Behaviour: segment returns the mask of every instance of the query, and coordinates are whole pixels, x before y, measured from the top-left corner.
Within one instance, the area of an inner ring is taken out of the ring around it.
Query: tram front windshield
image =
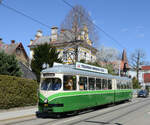
[[[41,90],[47,90],[45,91],[51,90],[55,91],[60,89],[61,87],[61,80],[58,78],[47,78],[43,80],[41,84]]]

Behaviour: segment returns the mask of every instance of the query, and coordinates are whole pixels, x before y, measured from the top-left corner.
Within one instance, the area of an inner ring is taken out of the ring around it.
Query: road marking
[[[53,125],[57,125],[65,123],[71,121],[81,118],[79,117],[74,117],[76,118],[67,119],[69,120],[62,121],[52,124]]]
[[[23,118],[27,118],[30,117],[35,116],[35,114],[31,114],[31,115],[22,116],[11,118],[0,120],[0,122],[4,122],[9,120],[10,121],[11,120],[15,120]]]

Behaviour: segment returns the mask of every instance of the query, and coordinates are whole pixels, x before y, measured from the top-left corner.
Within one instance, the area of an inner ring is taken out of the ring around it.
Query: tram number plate
[[[48,104],[44,104],[44,107],[48,107]]]

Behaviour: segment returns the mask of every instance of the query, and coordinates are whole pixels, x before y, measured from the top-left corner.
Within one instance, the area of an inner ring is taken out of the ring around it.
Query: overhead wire
[[[2,0],[0,0],[0,5],[10,10],[23,16],[41,25],[50,29],[51,27],[50,26],[46,24],[41,21],[39,21],[39,20],[32,17],[18,10],[7,5],[2,2]],[[120,47],[124,49],[128,49],[123,45],[111,35],[105,31],[103,30],[105,29],[103,29],[96,24],[92,22],[94,21],[89,20],[88,18],[86,19],[90,21],[89,22],[93,24],[96,28],[102,32],[110,39],[116,42],[119,46]],[[72,8],[74,8],[71,4],[64,0],[62,0],[64,3]],[[80,12],[79,13],[82,15]],[[67,35],[66,37],[68,37]]]
[[[2,3],[2,0],[0,0],[0,5],[10,10],[23,16],[41,25],[50,29],[52,28],[48,25],[30,16],[18,10],[7,5]],[[71,39],[65,34],[64,33],[65,37],[68,37],[66,38]]]
[[[0,5],[10,10],[23,16],[31,20],[44,26],[45,27],[50,28],[48,29],[52,28],[48,25],[30,16],[18,10],[7,5],[2,2],[2,0],[0,0]]]
[[[45,27],[50,28],[48,29],[52,28],[48,25],[30,16],[20,11],[5,4],[3,4],[2,0],[0,0],[0,5],[8,9],[13,11],[14,12],[19,14],[31,20],[44,26]],[[105,34],[108,38],[116,42],[121,48],[125,48],[125,49],[127,48],[123,45],[111,35],[105,31],[103,30],[105,29],[103,29],[96,24],[92,22],[92,21],[87,18],[89,21],[91,23],[99,30]],[[62,0],[64,3],[72,8],[74,8],[71,4],[64,0]],[[79,13],[82,15],[80,12]]]

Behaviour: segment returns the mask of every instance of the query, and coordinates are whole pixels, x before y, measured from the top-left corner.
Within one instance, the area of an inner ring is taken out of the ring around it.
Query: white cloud
[[[96,22],[96,20],[91,21],[95,24]]]
[[[136,32],[140,32],[145,28],[142,26],[137,26],[136,28]]]
[[[121,32],[128,32],[130,30],[128,28],[125,28],[121,29]]]
[[[144,33],[140,33],[138,36],[138,37],[142,38],[146,35]]]

